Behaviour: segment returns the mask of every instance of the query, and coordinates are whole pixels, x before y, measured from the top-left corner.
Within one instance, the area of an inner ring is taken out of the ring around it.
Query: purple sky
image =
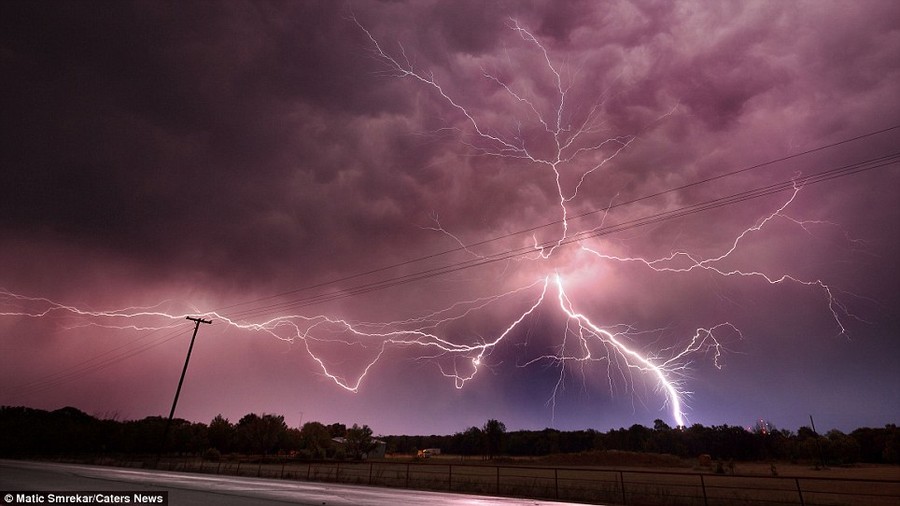
[[[234,421],[249,412],[283,414],[290,426],[309,420],[367,424],[380,434],[450,434],[495,417],[512,429],[599,429],[665,421],[749,426],[759,417],[793,430],[815,417],[818,428],[851,429],[900,422],[898,311],[900,89],[900,3],[870,0],[853,2],[209,2],[0,2],[0,168],[0,404],[55,409],[69,404],[96,415],[131,419],[168,413],[193,328],[185,315],[206,315],[214,324],[201,326],[176,415],[205,423],[220,413]],[[678,216],[666,214],[744,192],[759,192],[759,197]]]

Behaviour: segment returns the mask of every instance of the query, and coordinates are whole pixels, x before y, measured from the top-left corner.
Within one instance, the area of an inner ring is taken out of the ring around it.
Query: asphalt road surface
[[[444,506],[485,506],[490,505],[513,506],[545,506],[575,504],[531,499],[518,499],[336,484],[312,482],[302,482],[157,471],[35,462],[0,460],[0,504],[18,504],[2,499],[7,496],[15,498],[15,492],[28,491],[46,492],[57,491],[129,492],[168,492],[168,504],[173,506],[212,505],[236,506],[290,504],[317,506],[390,506],[419,505]]]

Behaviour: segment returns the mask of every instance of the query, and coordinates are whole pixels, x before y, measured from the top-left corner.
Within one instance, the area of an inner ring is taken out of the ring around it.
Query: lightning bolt
[[[822,281],[724,267],[727,262],[749,237],[780,218],[803,228],[810,223],[790,218],[786,213],[803,186],[795,183],[789,196],[778,208],[738,234],[721,253],[704,258],[683,250],[655,259],[610,254],[586,239],[604,227],[611,201],[598,225],[574,233],[570,209],[581,194],[586,181],[601,174],[622,153],[638,141],[638,134],[608,135],[602,114],[603,99],[589,107],[577,121],[570,111],[572,85],[563,68],[555,64],[544,44],[516,20],[510,18],[507,28],[535,53],[551,81],[553,96],[543,101],[529,93],[523,85],[482,67],[480,75],[538,126],[539,141],[517,129],[509,135],[498,132],[429,72],[415,67],[401,44],[392,54],[354,15],[350,17],[370,43],[374,58],[384,64],[389,76],[411,81],[427,89],[459,116],[460,125],[449,127],[474,154],[543,168],[552,183],[558,230],[550,241],[539,239],[535,233],[526,254],[518,255],[546,270],[515,288],[458,302],[420,316],[386,322],[362,322],[325,315],[283,314],[263,321],[249,322],[225,311],[165,312],[158,306],[99,311],[87,310],[46,298],[31,297],[0,289],[1,317],[42,318],[65,316],[70,328],[89,325],[115,329],[142,331],[185,326],[184,316],[198,315],[243,331],[256,332],[302,346],[321,374],[342,389],[357,393],[369,373],[390,350],[409,350],[417,360],[435,364],[442,375],[461,389],[489,364],[491,356],[544,306],[554,309],[565,324],[554,351],[524,361],[522,368],[546,361],[559,366],[559,377],[549,401],[555,407],[556,396],[565,381],[567,367],[586,369],[593,366],[604,367],[611,392],[619,380],[632,387],[637,378],[654,384],[676,425],[685,426],[685,400],[691,393],[685,386],[694,357],[711,355],[715,367],[721,368],[725,336],[743,337],[736,326],[726,321],[699,328],[681,344],[651,351],[636,343],[647,333],[624,324],[600,324],[573,300],[554,261],[565,261],[559,250],[571,243],[580,245],[576,252],[598,262],[641,265],[659,274],[678,275],[701,271],[724,277],[746,277],[774,285],[789,282],[820,290],[841,334],[847,334],[842,320],[852,314],[835,298],[833,289]],[[443,227],[435,213],[427,229],[447,236],[476,260],[490,259]],[[485,336],[454,332],[454,325],[471,320],[498,320],[506,322],[486,329]],[[349,351],[360,360],[353,370],[334,366]],[[676,105],[652,123],[675,113]]]
[[[479,155],[523,162],[545,168],[553,176],[561,229],[554,240],[541,242],[533,235],[533,246],[538,259],[549,260],[560,247],[571,241],[569,208],[588,178],[610,164],[620,154],[639,140],[636,134],[603,137],[602,100],[592,105],[581,120],[572,125],[568,104],[572,84],[563,77],[564,71],[554,63],[546,46],[515,19],[508,19],[507,27],[538,53],[541,64],[550,77],[555,95],[542,103],[496,73],[481,68],[482,77],[492,83],[539,125],[551,149],[533,148],[519,127],[515,135],[505,136],[484,125],[477,114],[466,106],[435,78],[434,73],[418,69],[410,60],[403,46],[399,44],[399,56],[394,55],[354,16],[350,17],[370,42],[374,57],[386,66],[388,75],[415,81],[436,92],[437,97],[459,113],[468,129],[454,127],[464,138],[463,143]],[[527,361],[526,366],[545,359],[560,364],[572,363],[584,365],[600,361],[611,367],[614,362],[620,366],[618,371],[633,370],[650,376],[662,391],[676,425],[684,425],[683,398],[689,393],[682,388],[685,371],[691,355],[712,350],[717,369],[724,347],[716,336],[724,330],[742,336],[732,323],[720,323],[709,328],[700,328],[683,348],[667,350],[671,355],[667,358],[642,353],[625,339],[631,330],[617,331],[601,327],[585,314],[577,311],[565,289],[560,274],[546,276],[544,288],[537,303],[521,316],[526,316],[542,302],[551,279],[557,292],[559,309],[568,320],[558,354],[546,355]],[[682,250],[661,258],[622,257],[604,253],[580,240],[581,250],[601,260],[625,263],[639,263],[658,273],[687,273],[701,269],[724,277],[739,276],[760,278],[771,284],[792,282],[820,289],[825,295],[829,309],[842,335],[847,333],[841,317],[852,316],[836,299],[831,288],[820,280],[805,280],[786,274],[776,278],[760,271],[722,268],[723,263],[735,253],[746,238],[779,217],[804,226],[802,222],[787,217],[784,212],[794,201],[802,187],[795,182],[792,194],[779,208],[739,234],[723,253],[709,258],[699,258]],[[465,244],[439,225],[429,228],[450,236],[465,250],[473,254]],[[560,376],[550,401],[555,404],[555,396],[564,378],[565,368],[560,367]],[[569,336],[576,337],[576,353],[567,353]],[[599,225],[576,235],[585,236],[604,227],[606,217]],[[654,121],[659,121],[675,113],[677,105]],[[520,317],[501,335],[500,340],[520,321]],[[603,349],[598,357],[594,350],[597,344]],[[575,182],[565,185],[564,178]],[[541,113],[549,107],[551,114]],[[460,376],[449,374],[459,382]],[[612,370],[609,374],[612,389]]]

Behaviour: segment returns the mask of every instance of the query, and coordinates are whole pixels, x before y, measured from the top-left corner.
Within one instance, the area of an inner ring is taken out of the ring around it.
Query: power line
[[[614,204],[605,208],[592,210],[567,218],[570,222],[622,207],[656,198],[671,193],[676,192],[797,158],[899,129],[900,124],[898,124],[806,150],[743,168],[726,172],[682,185]],[[543,224],[493,237],[477,242],[366,271],[328,280],[272,295],[245,301],[217,308],[215,312],[279,298],[314,289],[333,285],[428,260],[482,246],[494,242],[524,234],[531,233],[548,227],[560,225],[564,220],[557,220]],[[261,306],[262,308],[278,307],[283,303],[277,303],[271,306]],[[246,310],[255,313],[256,308]],[[239,311],[236,315],[242,314],[247,311]]]
[[[675,219],[793,189],[795,185],[806,186],[889,166],[900,162],[900,152],[895,153],[829,169],[815,174],[790,179],[667,211],[652,214],[615,224],[575,234],[559,243],[562,246],[601,236]],[[536,251],[535,246],[525,246],[482,257],[424,270],[400,276],[358,285],[345,289],[338,293],[318,294],[306,297],[253,308],[230,314],[231,318],[241,318],[291,308],[299,308],[337,300],[414,282],[467,269],[486,265],[518,257]],[[537,248],[548,248],[558,243],[554,240],[537,245]]]
[[[164,335],[157,339],[148,343],[143,343],[140,347],[119,353],[100,360],[110,354],[134,345],[136,341],[132,341],[120,346],[113,348],[91,358],[80,362],[62,370],[24,384],[17,387],[16,391],[25,393],[42,391],[61,384],[74,378],[81,377],[117,364],[122,360],[127,359],[173,340],[183,334],[183,330],[178,329]],[[153,335],[157,329],[137,339],[139,340]]]
[[[610,234],[637,227],[677,218],[791,189],[795,183],[808,185],[896,163],[898,154],[878,159],[873,159],[802,178],[788,180],[724,197],[707,201],[673,210],[657,213],[614,225],[574,235],[560,244],[564,245],[583,240],[587,238]],[[232,314],[234,318],[242,317],[295,307],[301,307],[328,302],[446,274],[510,259],[535,251],[535,246],[527,246],[479,258],[396,277],[355,286],[344,290],[339,293],[321,294],[265,306]],[[557,243],[549,240],[537,247],[549,247]],[[860,166],[880,160],[885,162],[872,166]]]
[[[561,242],[560,247],[585,240],[683,217],[793,189],[795,185],[806,186],[897,164],[900,160],[900,151],[890,154],[841,166],[810,175],[790,179],[667,211],[656,213],[611,225],[577,233]],[[333,301],[515,258],[535,251],[534,245],[504,251],[483,257],[354,286],[337,293],[322,294],[250,308],[230,314],[229,318],[242,318],[290,308],[300,308]],[[56,386],[66,381],[98,371],[173,340],[181,335],[182,330],[176,330],[139,347],[100,359],[115,352],[132,346],[134,341],[114,348],[62,370],[19,386],[16,391],[36,392]],[[728,172],[616,204],[603,209],[590,211],[568,218],[571,221],[725,178],[897,129],[900,124],[741,169]],[[560,224],[562,219],[542,225],[532,227],[430,255],[269,296],[226,306],[218,310],[232,308],[281,297],[354,279],[423,261]],[[547,241],[537,247],[552,247],[557,241]]]
[[[578,233],[561,242],[560,247],[590,239],[662,222],[752,200],[784,191],[792,190],[796,185],[807,186],[894,165],[900,162],[900,151],[890,154],[841,166],[810,175],[790,179],[667,211],[652,214],[596,229]],[[430,278],[515,258],[535,251],[534,245],[504,251],[484,257],[456,263],[352,287],[339,293],[323,294],[262,306],[231,314],[229,318],[244,318],[277,310],[307,307],[419,281]],[[103,369],[179,337],[182,331],[174,331],[136,349],[113,355],[103,361],[92,363],[104,356],[129,346],[133,343],[115,348],[73,366],[67,371],[61,371],[20,386],[19,390],[40,391],[57,385],[65,381]],[[557,241],[547,241],[537,247],[552,247]]]

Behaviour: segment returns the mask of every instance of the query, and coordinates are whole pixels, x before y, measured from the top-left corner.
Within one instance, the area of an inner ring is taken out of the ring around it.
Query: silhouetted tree
[[[372,435],[372,431],[367,425],[359,426],[354,423],[351,428],[347,430],[345,438],[346,449],[347,455],[351,458],[359,460],[375,448],[375,444]]]
[[[250,413],[241,418],[237,425],[238,438],[245,451],[266,454],[274,451],[283,438],[287,428],[282,415],[264,414],[260,417],[254,413]]]
[[[129,453],[141,453],[148,454],[157,452],[161,446],[166,419],[160,416],[150,416],[139,420],[127,421],[122,428],[120,450]],[[170,451],[174,448],[169,441],[166,446]],[[173,425],[177,425],[180,419],[173,419]]]
[[[844,465],[858,462],[860,457],[860,445],[856,440],[849,436],[838,430],[830,430],[825,437],[825,451],[826,461],[831,464],[835,464]]]
[[[208,429],[208,437],[210,446],[218,450],[223,453],[228,453],[232,451],[236,435],[236,431],[234,425],[226,418],[219,414],[210,422]]]
[[[757,459],[804,460],[817,463],[846,464],[860,461],[900,464],[900,428],[893,424],[880,428],[860,428],[847,435],[835,429],[820,437],[808,427],[801,427],[796,434],[765,424],[749,429],[727,425],[707,427],[697,424],[687,428],[672,428],[660,419],[655,420],[652,429],[637,425],[601,433],[593,430],[564,432],[554,429],[507,432],[504,423],[491,419],[482,428],[472,427],[451,436],[388,436],[384,438],[391,452],[413,453],[416,449],[441,448],[446,452],[467,455],[482,453],[487,459],[502,454],[529,456],[603,449],[670,453],[691,458],[707,453],[718,459],[752,460]],[[115,452],[135,454],[153,454],[158,450],[166,418],[157,416],[127,421],[112,419],[101,420],[69,406],[52,412],[23,407],[0,406],[0,456],[32,456]],[[221,452],[238,451],[268,454],[276,450],[305,449],[312,458],[330,457],[331,437],[340,436],[349,439],[348,446],[339,452],[355,458],[370,450],[371,430],[366,426],[353,425],[349,431],[343,423],[327,425],[310,421],[300,429],[287,429],[283,416],[249,413],[234,425],[219,414],[208,425],[175,418],[170,433],[166,451],[197,454],[212,447]]]
[[[300,438],[302,447],[308,451],[310,458],[319,459],[325,458],[327,450],[331,444],[331,436],[327,427],[323,423],[312,421],[304,424],[300,431]]]
[[[345,437],[347,430],[346,425],[341,423],[334,423],[327,426],[329,433],[331,438],[340,437]]]
[[[483,430],[485,445],[484,450],[487,458],[491,459],[495,456],[500,454],[503,448],[504,438],[506,431],[506,426],[501,422],[495,419],[490,419],[484,425]]]
[[[640,452],[647,451],[648,444],[652,436],[650,429],[638,424],[634,424],[627,430],[627,447],[625,450],[636,452]]]
[[[884,448],[882,452],[882,458],[884,463],[900,464],[900,429],[894,424],[887,424],[885,428]]]
[[[183,419],[173,419],[169,437],[170,441],[166,445],[167,451],[181,453],[198,454],[209,447],[209,443],[207,434],[208,428],[204,423],[192,423]]]
[[[112,425],[103,422],[73,407],[67,407],[51,412],[29,408],[3,406],[0,410],[0,454],[7,455],[91,453],[102,451],[106,448],[113,435],[108,429]]]
[[[463,455],[477,455],[481,450],[482,443],[484,436],[482,430],[474,426],[469,428],[461,434],[460,441],[461,445],[459,451]]]
[[[687,452],[682,431],[678,430],[672,428],[661,419],[654,420],[654,427],[652,432],[649,436],[649,441],[645,442],[644,447],[644,451],[686,456]]]

